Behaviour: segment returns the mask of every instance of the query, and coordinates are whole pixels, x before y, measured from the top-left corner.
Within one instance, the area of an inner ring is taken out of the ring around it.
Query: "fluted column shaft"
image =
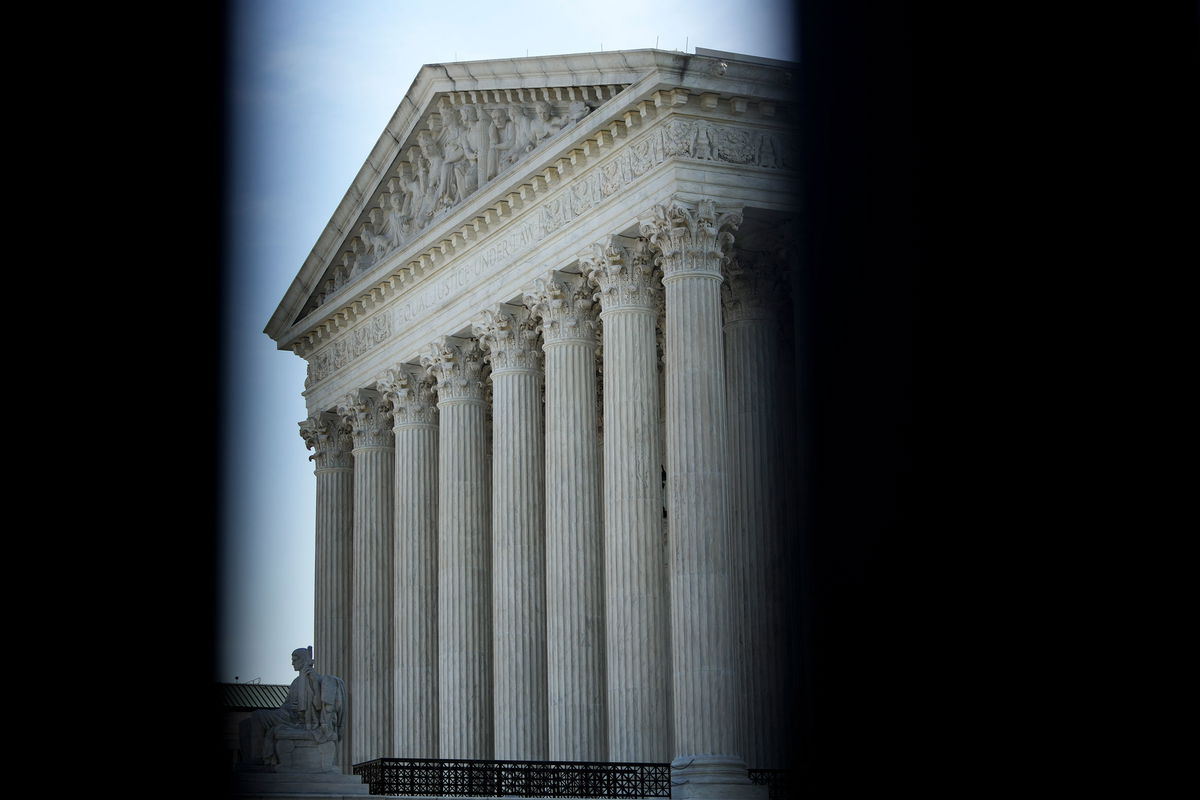
[[[788,709],[779,692],[788,679],[782,658],[787,635],[784,600],[787,594],[788,560],[783,538],[786,503],[783,476],[789,474],[784,461],[785,428],[781,400],[784,374],[790,365],[780,362],[784,350],[779,334],[779,311],[786,290],[773,264],[745,252],[729,263],[723,286],[730,440],[739,446],[730,449],[733,562],[738,568],[735,585],[741,646],[742,708],[746,716],[746,761],[753,768],[783,768],[791,754],[787,750]]]
[[[722,797],[755,796],[759,788],[748,784],[738,709],[737,647],[731,565],[727,410],[721,312],[721,262],[732,237],[727,230],[741,222],[739,213],[718,214],[709,200],[692,207],[679,204],[655,208],[655,216],[641,228],[661,252],[666,302],[668,516],[670,544],[674,732],[673,797],[705,797],[703,784],[722,784]]]
[[[437,576],[438,431],[436,401],[430,380],[421,367],[404,364],[388,371],[378,388],[392,404],[395,447],[395,503],[393,641],[393,756],[404,758],[438,758]]]
[[[605,542],[607,693],[609,759],[613,761],[663,762],[671,759],[670,617],[666,552],[662,527],[661,455],[659,447],[659,378],[656,335],[658,286],[645,241],[614,237],[596,248],[588,276],[599,286],[602,306],[604,359],[603,498]]]
[[[544,515],[544,448],[541,382],[541,356],[537,329],[525,308],[502,304],[483,313],[473,327],[491,363],[492,404],[492,567],[494,751],[495,759],[544,760],[548,758]]]
[[[525,302],[541,318],[545,359],[545,455],[547,594],[547,646],[549,758],[558,761],[607,761],[603,547],[596,412],[595,331],[590,288],[580,276],[555,273],[538,283]]]
[[[351,757],[353,763],[391,755],[392,687],[392,559],[394,454],[390,414],[385,401],[375,390],[360,390],[338,408],[351,425],[354,443],[353,604],[351,641],[352,665],[347,686],[350,707]]]
[[[475,340],[442,336],[421,359],[437,383],[439,423],[438,471],[438,634],[439,758],[492,759],[493,751],[490,495],[485,404],[483,399],[482,356]]]
[[[319,672],[345,678],[350,674],[351,644],[351,571],[354,510],[352,440],[349,429],[336,414],[326,413],[317,415],[301,423],[301,434],[314,454],[310,457],[315,463],[316,493],[315,538],[314,647],[315,667]],[[344,735],[335,752],[335,763],[344,773],[349,771],[349,735]]]

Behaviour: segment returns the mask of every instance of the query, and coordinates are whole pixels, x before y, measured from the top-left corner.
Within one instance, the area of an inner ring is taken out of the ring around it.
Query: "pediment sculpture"
[[[428,127],[418,130],[379,193],[379,204],[368,212],[339,267],[324,282],[315,300],[318,306],[356,274],[365,271],[428,227],[433,219],[458,204],[562,130],[578,123],[592,110],[586,101],[553,102],[543,99],[526,102],[441,104],[428,118]]]

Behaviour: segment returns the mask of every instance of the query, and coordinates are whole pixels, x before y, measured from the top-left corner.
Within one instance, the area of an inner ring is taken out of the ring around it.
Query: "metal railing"
[[[670,765],[665,763],[568,762],[382,758],[354,765],[352,771],[369,784],[371,795],[471,797],[619,798],[671,797]]]
[[[793,796],[790,791],[789,772],[785,770],[773,769],[748,769],[750,783],[768,786],[768,800],[787,800]]]

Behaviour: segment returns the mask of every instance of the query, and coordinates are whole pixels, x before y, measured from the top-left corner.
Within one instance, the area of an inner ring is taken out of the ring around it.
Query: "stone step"
[[[241,793],[233,795],[240,800],[348,800],[364,796],[357,794],[349,795],[345,794],[310,792],[279,793],[269,792],[262,792],[258,793]],[[423,798],[420,800],[430,800],[430,798]]]
[[[251,782],[259,781],[274,782],[283,780],[296,781],[306,781],[321,784],[364,784],[360,776],[334,772],[330,773],[271,772],[233,773],[232,779],[236,781]]]
[[[318,796],[355,797],[369,795],[369,786],[361,781],[361,777],[336,773],[313,773],[236,772],[231,777],[231,787],[237,797],[269,797],[281,800],[286,796],[296,795],[311,798]]]

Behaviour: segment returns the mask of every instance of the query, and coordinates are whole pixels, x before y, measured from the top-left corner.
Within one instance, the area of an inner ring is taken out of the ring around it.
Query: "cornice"
[[[736,115],[757,116],[769,121],[792,92],[790,72],[778,66],[655,50],[642,50],[428,65],[423,67],[265,329],[282,349],[292,348],[300,334],[331,323],[338,328],[404,284],[404,272],[420,273],[482,237],[519,202],[526,202],[563,178],[565,164],[577,168],[581,160],[628,135],[628,128],[644,120],[649,108],[674,110],[692,100],[708,113],[723,103]],[[353,278],[315,311],[291,323],[347,249],[346,244],[357,237],[403,153],[414,145],[417,133],[433,114],[491,91],[494,102],[504,97],[529,103],[546,89],[590,91],[591,111],[571,133],[564,130],[547,140],[547,145],[499,175],[461,207],[366,272]]]

